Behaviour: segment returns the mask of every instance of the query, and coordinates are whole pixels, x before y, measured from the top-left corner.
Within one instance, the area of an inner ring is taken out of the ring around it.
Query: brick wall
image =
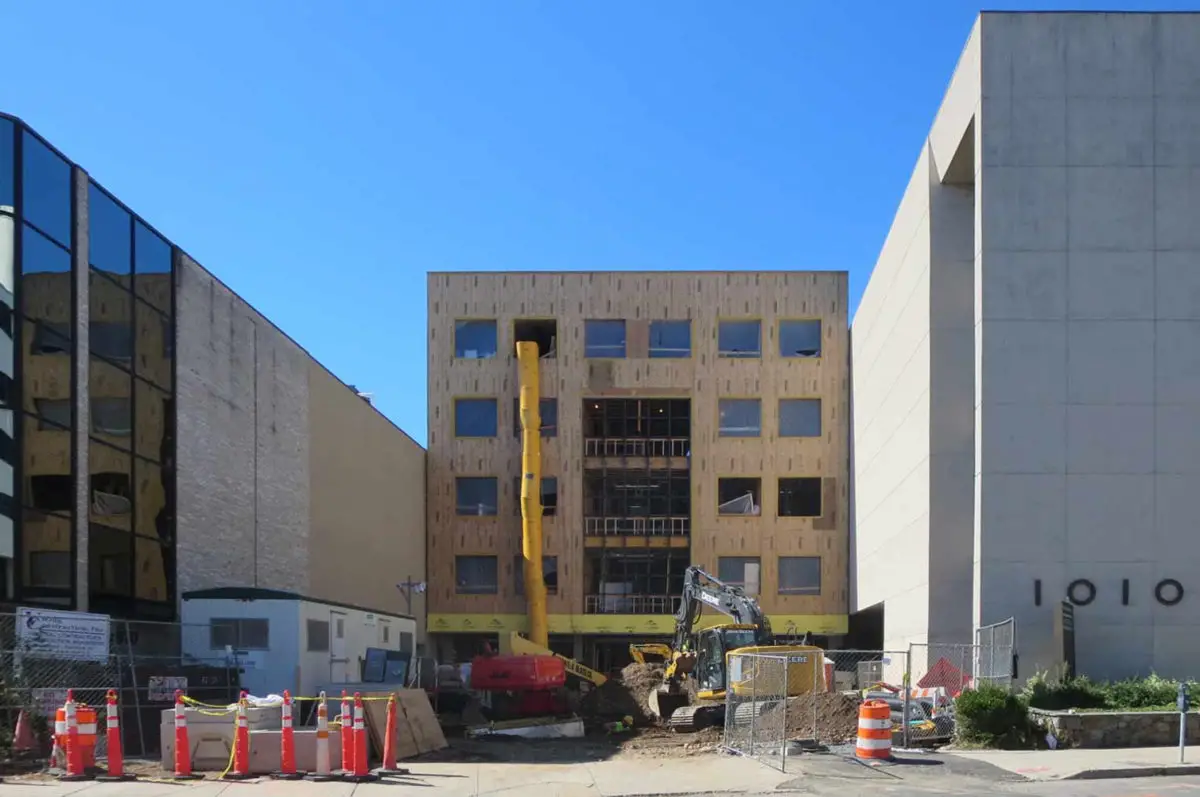
[[[308,591],[309,492],[309,458],[307,354],[190,258],[181,254],[176,268],[177,290],[178,575],[180,592],[223,586],[253,586],[304,592]]]

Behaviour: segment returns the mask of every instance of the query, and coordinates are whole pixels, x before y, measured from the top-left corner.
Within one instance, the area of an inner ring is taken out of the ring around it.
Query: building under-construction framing
[[[617,669],[628,661],[628,643],[671,635],[686,567],[694,563],[757,594],[779,634],[841,635],[847,625],[848,347],[845,272],[582,272],[574,273],[436,273],[429,275],[429,369],[428,506],[429,628],[442,659],[465,658],[509,631],[527,629],[520,520],[521,449],[515,343],[538,342],[540,384],[542,533],[550,648],[603,670]]]

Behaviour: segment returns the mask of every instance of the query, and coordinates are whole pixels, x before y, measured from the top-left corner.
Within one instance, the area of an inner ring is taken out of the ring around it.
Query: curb
[[[1084,780],[1123,779],[1145,777],[1170,776],[1189,776],[1200,775],[1200,764],[1178,764],[1153,767],[1134,767],[1107,769],[1086,770],[1059,778],[1058,780]]]

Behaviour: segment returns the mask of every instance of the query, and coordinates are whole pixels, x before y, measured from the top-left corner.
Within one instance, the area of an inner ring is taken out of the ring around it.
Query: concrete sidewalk
[[[486,794],[551,795],[558,797],[628,797],[632,795],[664,795],[724,792],[735,793],[770,792],[793,777],[748,759],[726,754],[675,760],[621,760],[568,764],[418,763],[407,764],[412,775],[375,784],[321,783],[264,780],[249,783],[201,782],[185,785],[143,782],[127,783],[78,783],[6,781],[0,788],[4,797],[128,797],[213,797],[252,793],[257,797],[368,797],[387,794],[397,797],[397,786],[408,786],[423,797],[473,797]]]
[[[1184,764],[1179,763],[1178,748],[1076,749],[1045,751],[953,751],[952,756],[985,763],[1034,781],[1127,778],[1169,775],[1200,775],[1200,746],[1190,746],[1185,749]]]

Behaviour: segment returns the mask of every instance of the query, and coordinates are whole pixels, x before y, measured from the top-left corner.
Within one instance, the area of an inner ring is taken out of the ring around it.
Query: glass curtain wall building
[[[174,247],[20,120],[0,116],[0,400],[0,597],[23,604],[78,608],[124,616],[172,618],[175,612],[174,389]]]

